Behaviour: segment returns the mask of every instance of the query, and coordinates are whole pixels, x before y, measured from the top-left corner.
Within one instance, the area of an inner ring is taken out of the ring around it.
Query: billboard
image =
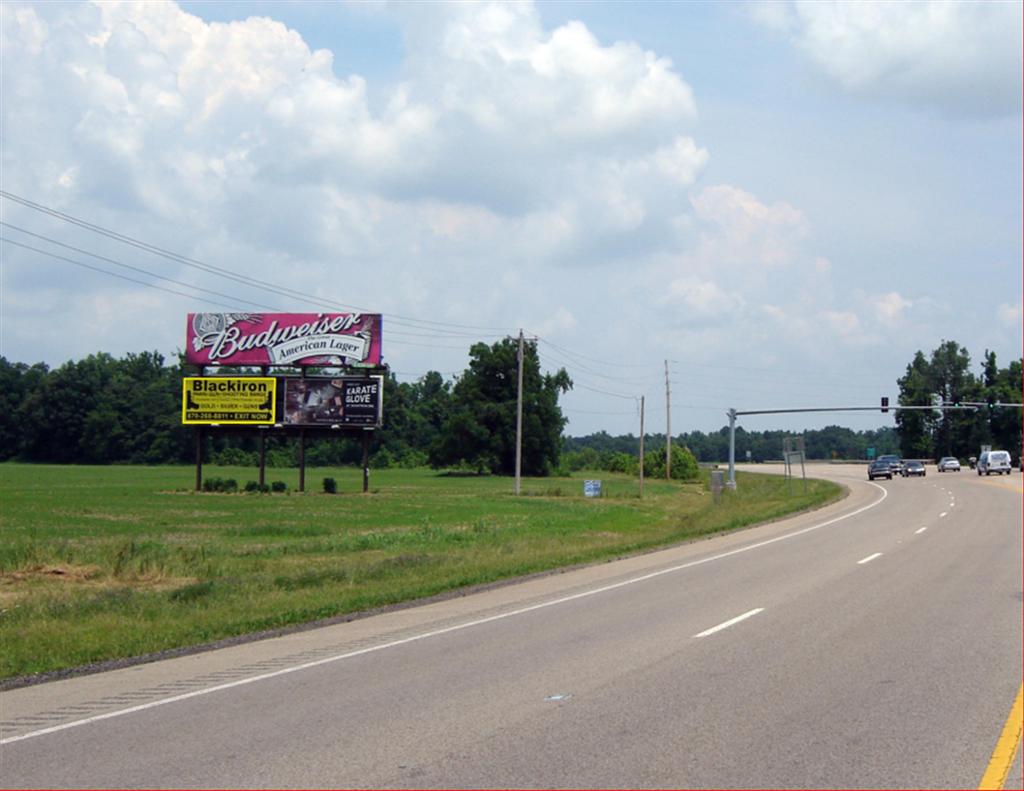
[[[381,365],[382,316],[378,314],[344,313],[189,313],[187,322],[186,361],[193,365],[300,366],[359,366],[373,367]]]
[[[301,379],[291,378],[285,380],[283,423],[287,425],[331,427],[376,427],[381,426],[383,389],[383,376],[367,377],[313,378]]]
[[[183,381],[182,406],[182,424],[273,424],[275,420],[276,380],[270,377],[185,377]]]

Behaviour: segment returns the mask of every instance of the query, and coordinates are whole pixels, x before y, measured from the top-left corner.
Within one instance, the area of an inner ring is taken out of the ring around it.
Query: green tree
[[[0,461],[14,458],[21,453],[27,434],[23,411],[25,401],[39,386],[48,373],[48,369],[43,363],[30,366],[23,363],[10,363],[5,357],[0,357]]]
[[[900,451],[905,458],[929,458],[932,454],[935,413],[928,410],[897,410],[895,420],[900,440]],[[906,374],[897,381],[899,388],[898,404],[906,406],[929,406],[934,404],[930,365],[922,352],[918,350],[913,360],[907,367]]]
[[[995,353],[986,350],[979,377],[970,372],[970,357],[966,349],[953,341],[943,341],[928,359],[918,350],[905,376],[898,380],[900,388],[899,404],[928,405],[951,404],[989,404],[976,410],[968,409],[898,412],[896,417],[901,449],[905,456],[930,457],[953,455],[961,458],[979,453],[981,444],[994,444],[1009,450],[1016,456],[1021,450],[1021,411],[1019,407],[996,407],[998,403],[1019,404],[1021,399],[1021,360],[1016,360],[1006,368],[999,368]]]
[[[429,456],[431,464],[437,467],[455,464],[466,464],[482,472],[513,474],[515,466],[518,343],[510,338],[491,345],[477,343],[471,347],[469,367],[456,382],[452,389],[451,408],[442,430],[431,448]],[[561,433],[566,423],[558,404],[558,397],[573,386],[564,368],[553,374],[541,374],[535,341],[524,344],[523,377],[523,419],[522,472],[529,475],[545,475],[558,465],[561,448]]]
[[[956,405],[968,400],[968,396],[974,389],[975,380],[970,371],[970,357],[966,349],[953,341],[943,341],[937,349],[933,351],[929,367],[931,388],[938,403]],[[935,456],[952,455],[963,455],[968,447],[968,438],[973,418],[969,413],[959,410],[944,410],[939,415],[934,434],[934,452]]]

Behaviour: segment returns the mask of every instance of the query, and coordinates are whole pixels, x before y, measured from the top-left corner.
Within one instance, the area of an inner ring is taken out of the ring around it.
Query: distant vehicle
[[[892,474],[898,474],[901,472],[902,464],[902,460],[900,456],[896,454],[885,454],[878,457],[877,461],[887,463]]]
[[[889,480],[893,479],[893,473],[889,462],[880,458],[871,462],[868,469],[868,477],[869,481],[873,481],[876,477],[881,478],[883,477]]]
[[[917,476],[922,477],[926,477],[926,471],[923,463],[919,461],[908,461],[904,463],[902,470],[902,475],[905,477],[912,477]]]
[[[954,471],[959,472],[961,468],[959,460],[954,457],[942,457],[937,466],[938,472]]]
[[[973,470],[976,468],[977,461],[977,457],[971,456],[968,460],[969,468]]]
[[[1000,450],[984,451],[979,458],[977,464],[977,471],[979,476],[983,474],[988,475],[993,473],[1000,474],[1009,474],[1011,471],[1011,462],[1009,452]]]

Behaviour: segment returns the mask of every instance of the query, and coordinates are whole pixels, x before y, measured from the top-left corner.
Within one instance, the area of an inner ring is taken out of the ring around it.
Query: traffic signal
[[[881,413],[887,413],[888,411],[889,401],[889,397],[881,397]]]

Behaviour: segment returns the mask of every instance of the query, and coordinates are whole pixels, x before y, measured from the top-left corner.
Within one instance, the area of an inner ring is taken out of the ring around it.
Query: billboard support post
[[[266,435],[265,431],[260,431],[259,456],[259,469],[258,474],[260,491],[262,492],[265,482],[266,450]]]
[[[364,494],[368,492],[369,486],[369,432],[364,431],[362,435],[362,456],[363,478],[363,485],[362,490]]]
[[[202,446],[203,436],[202,425],[197,425],[195,432],[196,471],[195,484],[195,491],[201,491],[202,483]]]
[[[299,492],[305,492],[305,457],[306,439],[305,428],[301,428],[299,434]]]

